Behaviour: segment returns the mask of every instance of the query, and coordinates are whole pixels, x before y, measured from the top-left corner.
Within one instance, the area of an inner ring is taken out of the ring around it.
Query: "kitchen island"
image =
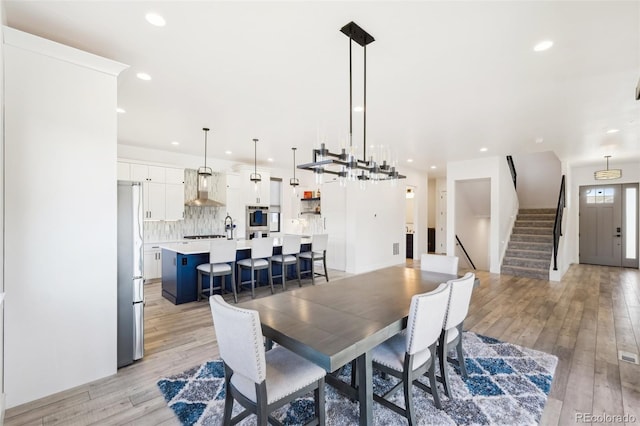
[[[196,301],[197,297],[197,266],[209,262],[210,240],[197,240],[195,241],[188,241],[159,244],[162,251],[162,296],[176,305]],[[251,242],[247,240],[239,240],[237,250],[236,261],[250,257]],[[311,250],[311,239],[307,237],[302,238],[301,252]],[[274,254],[281,254],[282,238],[274,238]],[[231,282],[231,275],[225,277],[225,287],[228,291],[232,291]],[[258,276],[261,283],[266,282],[267,272],[263,269]],[[281,273],[279,264],[274,264],[273,274],[277,275]],[[241,280],[246,281],[250,279],[250,272],[245,270]],[[301,260],[301,270],[309,268]],[[208,279],[202,286],[208,288]]]

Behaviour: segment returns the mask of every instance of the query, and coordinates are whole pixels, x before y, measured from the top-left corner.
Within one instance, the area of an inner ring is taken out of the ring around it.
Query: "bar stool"
[[[241,260],[237,261],[239,287],[250,281],[242,281],[242,269],[251,269],[251,286],[252,298],[255,298],[255,271],[267,269],[272,295],[273,293],[273,283],[271,269],[271,258],[273,254],[273,237],[268,237],[264,238],[256,238],[251,241],[251,258]]]
[[[283,237],[282,254],[272,256],[272,261],[282,265],[282,275],[273,275],[271,278],[282,277],[282,283],[283,291],[286,290],[286,271],[287,265],[291,265],[295,264],[297,273],[299,286],[301,287],[300,272],[300,267],[298,257],[301,246],[301,236],[297,235],[286,235]]]
[[[328,234],[315,234],[312,236],[311,251],[302,253],[299,255],[299,259],[305,259],[310,261],[310,270],[302,271],[302,273],[311,273],[312,284],[315,284],[315,277],[316,275],[325,277],[327,282],[329,281],[326,262],[326,252],[328,241]],[[314,272],[314,262],[322,259],[324,268],[324,274]]]
[[[202,275],[205,274],[209,275],[209,298],[213,293],[213,289],[220,289],[222,294],[224,287],[225,276],[230,274],[235,303],[237,303],[237,295],[235,279],[235,267],[237,244],[235,240],[217,239],[210,242],[209,263],[203,264],[197,266],[197,300],[201,299],[202,291]],[[213,286],[214,276],[222,276],[220,286],[216,287]]]

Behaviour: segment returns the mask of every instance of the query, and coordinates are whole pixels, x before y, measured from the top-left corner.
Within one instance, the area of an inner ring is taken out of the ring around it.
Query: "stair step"
[[[547,220],[516,220],[514,224],[514,227],[543,227],[552,229],[554,226],[554,222],[552,219],[551,221]]]
[[[551,233],[547,234],[527,234],[523,233],[519,234],[514,232],[511,237],[511,241],[520,242],[546,243],[550,243],[553,244],[553,236]]]
[[[503,260],[503,266],[511,266],[524,267],[533,269],[537,269],[548,272],[550,264],[550,258],[542,259],[529,258],[511,257],[507,257],[505,256]]]
[[[547,227],[541,228],[543,227],[514,227],[511,234],[515,234],[538,235],[547,235],[551,237],[553,236],[553,229]]]
[[[555,216],[556,210],[557,209],[552,208],[535,208],[531,209],[519,209],[519,214],[554,214]]]
[[[553,250],[553,244],[550,242],[543,242],[521,241],[514,241],[513,239],[509,242],[507,250],[520,250],[540,252],[551,254]]]
[[[543,271],[543,270],[528,268],[524,267],[510,266],[503,266],[501,269],[501,274],[541,279],[542,280],[549,280],[549,271],[547,270]]]
[[[517,216],[516,220],[544,220],[555,221],[555,213],[551,214],[523,214],[519,213]]]
[[[505,254],[505,258],[509,257],[510,258],[536,259],[544,260],[548,261],[551,257],[552,250],[540,250],[518,249],[508,248]]]

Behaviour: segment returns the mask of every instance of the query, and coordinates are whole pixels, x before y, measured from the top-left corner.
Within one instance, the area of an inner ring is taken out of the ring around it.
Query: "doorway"
[[[579,263],[609,266],[638,268],[638,184],[617,184],[580,186],[579,203]]]
[[[405,215],[406,233],[406,259],[413,259],[415,256],[414,246],[416,241],[414,237],[415,231],[415,216],[416,218],[415,210],[416,204],[414,200],[416,191],[416,186],[406,186],[406,211]]]

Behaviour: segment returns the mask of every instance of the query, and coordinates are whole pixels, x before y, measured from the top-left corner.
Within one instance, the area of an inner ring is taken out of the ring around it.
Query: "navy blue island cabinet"
[[[209,257],[209,253],[195,254],[183,254],[170,250],[162,249],[162,296],[175,304],[179,304],[196,301],[197,299],[197,272],[196,267],[201,264],[208,263]]]

